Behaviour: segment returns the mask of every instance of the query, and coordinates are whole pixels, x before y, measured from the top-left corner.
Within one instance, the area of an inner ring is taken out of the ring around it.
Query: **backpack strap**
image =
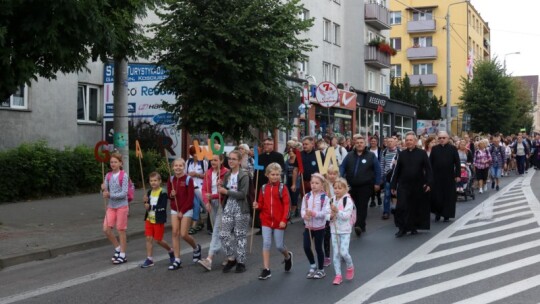
[[[265,185],[262,185],[261,190],[264,198],[266,186],[268,184],[263,184]]]
[[[279,187],[279,196],[281,201],[283,201],[283,195],[282,191],[283,193],[284,184],[280,182]]]
[[[119,177],[119,183],[122,188],[123,179],[125,174],[124,170],[120,170]]]
[[[343,201],[343,206],[345,209],[347,202],[347,196],[344,196]]]
[[[326,196],[324,192],[321,196],[321,210],[322,210],[324,202]]]

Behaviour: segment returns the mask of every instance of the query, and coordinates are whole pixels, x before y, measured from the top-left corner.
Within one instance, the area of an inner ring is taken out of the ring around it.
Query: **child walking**
[[[320,279],[326,276],[323,266],[324,262],[323,242],[325,231],[325,226],[327,217],[330,213],[329,200],[324,190],[326,182],[325,178],[319,173],[312,174],[310,183],[311,189],[303,198],[301,208],[301,214],[306,227],[304,232],[303,245],[305,253],[310,263],[310,268],[306,277],[309,279]],[[315,262],[314,254],[312,250],[312,242],[314,244],[317,255],[317,265]]]
[[[224,154],[216,155],[214,153],[211,163],[211,168],[205,173],[205,177],[202,186],[202,190],[203,200],[210,217],[212,218],[213,228],[211,240],[209,248],[208,257],[197,262],[208,271],[211,271],[213,257],[221,251],[220,231],[222,214],[222,205],[224,197],[226,196],[218,194],[218,181],[223,180],[224,176],[229,170],[223,166]],[[219,150],[219,146],[215,149]]]
[[[325,233],[323,245],[324,253],[325,257],[324,260],[324,267],[328,267],[331,263],[331,250],[330,252],[331,243],[330,218],[329,214],[326,221],[325,229]],[[339,177],[339,167],[332,165],[330,165],[327,170],[327,173],[323,175],[327,181],[327,188],[325,191],[329,197],[334,197],[335,193],[334,192],[333,184]]]
[[[249,187],[249,174],[245,171],[240,169],[241,154],[238,150],[230,151],[228,161],[230,170],[224,177],[223,183],[218,182],[218,192],[222,195],[226,196],[221,225],[220,236],[223,248],[228,259],[227,263],[223,269],[223,273],[228,273],[236,266],[235,273],[241,273],[246,271],[245,263],[246,261],[247,233],[249,228],[250,210],[247,198]]]
[[[108,200],[108,204],[103,225],[103,231],[115,249],[112,259],[113,264],[122,264],[127,262],[126,253],[127,240],[126,233],[129,208],[128,201],[128,192],[129,178],[122,169],[122,155],[119,153],[112,153],[110,159],[110,166],[112,171],[108,173],[102,185],[103,197]],[[118,240],[112,230],[115,226],[118,233]]]
[[[347,182],[344,178],[338,178],[334,183],[334,188],[335,196],[332,201],[331,208],[331,230],[333,253],[333,257],[334,267],[336,275],[333,282],[334,285],[338,285],[342,283],[341,264],[342,257],[346,264],[346,280],[352,280],[354,276],[354,266],[349,251],[350,235],[352,231],[352,226],[351,217],[353,216],[354,208],[354,202],[348,193],[349,189]]]
[[[170,270],[176,270],[181,267],[180,250],[180,235],[193,249],[193,262],[197,263],[201,256],[201,247],[188,233],[192,220],[193,212],[194,190],[194,181],[185,174],[185,163],[184,159],[180,158],[173,161],[173,167],[174,175],[167,181],[167,191],[170,199],[172,232],[172,242],[175,258],[168,268]]]
[[[288,251],[284,244],[284,234],[287,223],[290,205],[290,198],[288,190],[280,181],[282,169],[278,163],[271,163],[266,168],[265,172],[269,182],[261,187],[257,202],[253,202],[253,209],[260,209],[260,217],[262,229],[263,245],[262,258],[263,256],[263,269],[258,278],[261,280],[265,280],[271,277],[270,264],[270,250],[273,236],[277,250],[284,256],[285,271],[289,273],[293,264],[293,256],[292,252]]]
[[[146,268],[154,266],[153,255],[153,241],[155,240],[157,244],[164,248],[168,252],[171,265],[175,260],[174,252],[168,244],[163,240],[165,225],[167,217],[167,207],[168,199],[167,194],[161,187],[161,182],[162,182],[160,174],[156,172],[149,173],[149,181],[151,188],[143,198],[146,211],[144,219],[145,221],[145,225],[146,247],[147,257],[140,267],[142,268]]]

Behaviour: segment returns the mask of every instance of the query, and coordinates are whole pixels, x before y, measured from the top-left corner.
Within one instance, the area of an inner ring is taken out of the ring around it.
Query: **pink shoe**
[[[336,275],[333,281],[333,285],[340,285],[342,282],[342,276],[340,275]]]
[[[349,267],[351,268],[347,268],[346,273],[346,279],[348,280],[352,280],[354,277],[354,267]]]
[[[323,266],[326,267],[330,266],[331,264],[331,260],[330,258],[326,258],[325,256]]]

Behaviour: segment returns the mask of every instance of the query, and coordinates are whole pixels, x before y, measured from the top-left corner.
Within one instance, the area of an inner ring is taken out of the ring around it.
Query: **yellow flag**
[[[136,149],[136,157],[140,159],[144,158],[143,157],[142,151],[140,147],[139,141],[137,140],[135,141]]]

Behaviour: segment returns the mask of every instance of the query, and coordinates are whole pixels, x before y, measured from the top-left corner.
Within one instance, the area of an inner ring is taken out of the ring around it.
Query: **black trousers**
[[[368,203],[374,191],[374,184],[366,184],[368,185],[352,186],[349,192],[351,196],[354,201],[356,207],[357,215],[356,227],[360,227],[364,232],[366,228],[366,220],[368,207]]]

